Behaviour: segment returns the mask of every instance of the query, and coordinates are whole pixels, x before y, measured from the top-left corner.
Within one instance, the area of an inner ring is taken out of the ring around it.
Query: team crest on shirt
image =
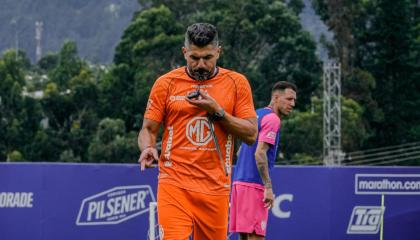
[[[276,135],[277,134],[273,131],[271,131],[267,133],[266,137],[271,139],[275,139]]]
[[[203,146],[209,143],[209,142],[212,138],[212,136],[210,130],[210,126],[208,121],[206,117],[194,117],[194,118],[190,120],[187,124],[186,129],[186,135],[188,140],[194,145],[199,146]]]

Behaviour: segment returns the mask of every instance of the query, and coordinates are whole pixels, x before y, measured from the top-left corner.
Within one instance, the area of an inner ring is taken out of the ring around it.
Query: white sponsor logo
[[[231,158],[231,152],[233,145],[233,138],[231,134],[229,134],[227,140],[226,145],[225,143],[226,151],[226,157],[225,162],[227,173],[230,174],[231,172],[231,166],[230,162]]]
[[[170,96],[170,101],[184,101],[185,100],[185,96]]]
[[[149,210],[148,205],[152,200],[154,203],[155,199],[151,187],[148,185],[136,185],[134,186],[122,186],[113,188],[84,199],[81,205],[76,223],[76,225],[94,225],[117,224],[147,212]]]
[[[209,124],[206,117],[195,117],[189,121],[186,127],[186,135],[189,141],[193,144],[197,146],[202,146],[208,144],[209,142],[212,138],[209,126]]]
[[[270,139],[275,139],[276,135],[276,133],[272,131],[267,133],[266,137]]]
[[[170,158],[170,153],[172,145],[173,137],[173,126],[170,126],[166,129],[168,129],[168,136],[169,134],[168,139],[166,145],[165,153],[164,155],[167,160],[171,159]]]
[[[273,205],[272,212],[275,217],[282,218],[290,218],[291,214],[291,211],[286,211],[281,208],[281,204],[285,201],[292,202],[293,200],[293,194],[282,194],[275,198]]]
[[[190,87],[197,89],[211,88],[214,86],[211,84],[207,85],[193,85]]]
[[[355,194],[372,195],[420,195],[420,174],[355,174]]]
[[[0,192],[0,208],[32,208],[33,206],[33,192]]]
[[[347,230],[347,234],[374,234],[378,233],[381,224],[381,220],[383,216],[385,209],[378,206],[354,206],[353,210]]]

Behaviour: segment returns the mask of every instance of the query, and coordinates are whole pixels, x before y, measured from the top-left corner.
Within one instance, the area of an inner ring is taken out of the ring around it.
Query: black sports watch
[[[217,111],[210,115],[209,116],[210,120],[214,121],[218,121],[222,120],[225,116],[225,112],[223,108],[222,107],[221,111],[217,112]]]

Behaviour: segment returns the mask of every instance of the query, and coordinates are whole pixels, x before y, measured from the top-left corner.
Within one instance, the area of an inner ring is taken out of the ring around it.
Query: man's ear
[[[186,52],[187,54],[187,50],[185,46],[183,46],[181,50],[182,50],[182,54],[183,54],[185,59],[187,59]]]
[[[275,102],[279,99],[280,95],[276,92],[275,91],[272,95],[272,101],[276,101]]]

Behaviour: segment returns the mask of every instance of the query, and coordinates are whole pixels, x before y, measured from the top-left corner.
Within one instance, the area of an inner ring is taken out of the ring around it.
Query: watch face
[[[214,118],[216,121],[220,120],[224,117],[225,113],[223,109],[222,110],[221,112],[215,112],[214,114]]]

